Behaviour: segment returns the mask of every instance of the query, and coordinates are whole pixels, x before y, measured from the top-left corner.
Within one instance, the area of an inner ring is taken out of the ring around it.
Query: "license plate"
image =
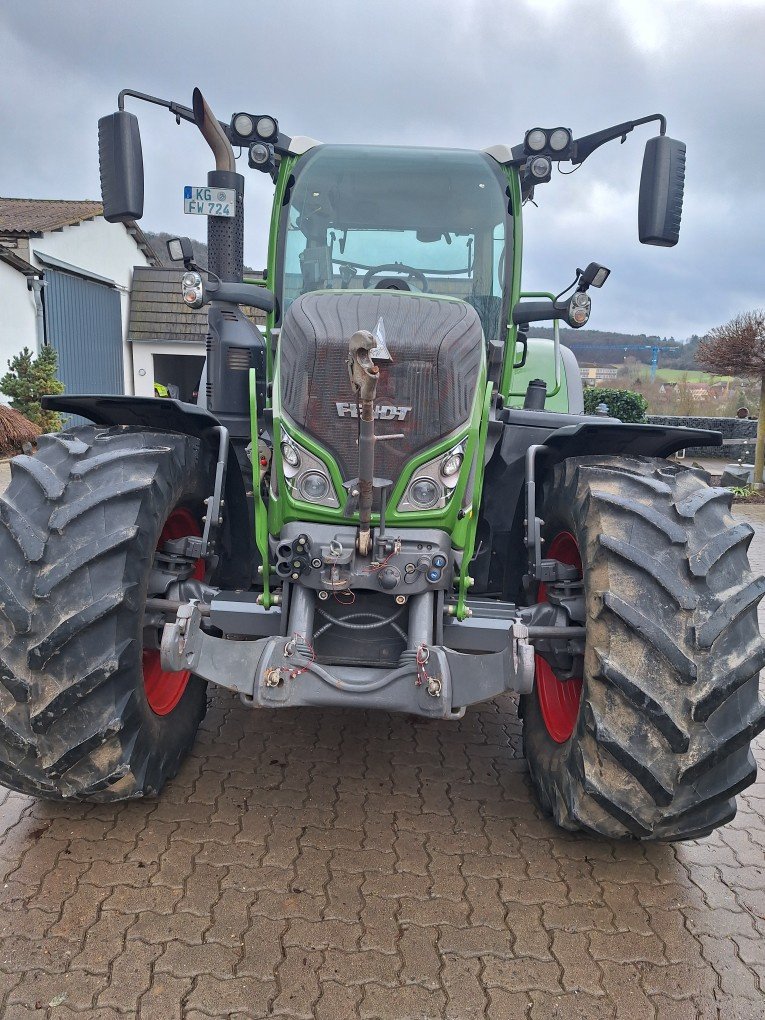
[[[209,216],[234,217],[236,212],[236,189],[226,189],[210,187],[204,187],[184,186],[184,213]]]

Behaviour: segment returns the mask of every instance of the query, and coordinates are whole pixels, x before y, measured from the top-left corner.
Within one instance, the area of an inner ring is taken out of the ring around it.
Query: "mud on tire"
[[[585,665],[579,714],[571,738],[556,744],[546,729],[536,692],[521,698],[525,751],[534,787],[542,805],[563,828],[588,830],[611,837],[681,841],[701,837],[735,816],[735,795],[753,782],[757,771],[749,743],[765,726],[765,709],[758,698],[758,674],[765,661],[765,647],[757,623],[757,605],[765,590],[765,578],[753,576],[746,556],[753,529],[730,516],[731,492],[710,486],[695,472],[665,461],[640,458],[584,457],[557,464],[546,485],[541,504],[547,539],[565,529],[576,537],[582,559],[587,611]]]
[[[0,500],[0,782],[22,792],[52,799],[114,800],[155,794],[174,773],[193,742],[206,707],[205,683],[193,676],[175,709],[164,717],[153,714],[145,695],[141,663],[144,602],[155,549],[165,519],[176,506],[188,506],[198,517],[203,496],[209,492],[209,464],[198,439],[135,428],[103,428],[87,426],[40,438],[38,455],[17,457],[11,462],[12,481]]]

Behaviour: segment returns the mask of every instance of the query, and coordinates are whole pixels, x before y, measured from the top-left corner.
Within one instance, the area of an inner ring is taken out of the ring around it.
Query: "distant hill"
[[[573,329],[562,327],[560,331],[561,342],[575,352],[579,361],[597,365],[620,364],[627,356],[648,364],[651,360],[651,350],[639,350],[640,346],[649,347],[657,344],[660,349],[660,362],[675,367],[696,367],[691,354],[690,365],[685,365],[686,346],[681,345],[673,338],[588,329]],[[529,331],[532,335],[548,338],[553,338],[553,327],[540,327],[533,323]],[[598,350],[601,346],[635,347],[629,351]]]

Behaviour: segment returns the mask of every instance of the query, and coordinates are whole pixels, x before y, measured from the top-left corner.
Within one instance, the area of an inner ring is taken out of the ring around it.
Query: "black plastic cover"
[[[109,222],[127,222],[140,219],[143,215],[144,193],[144,178],[141,142],[137,116],[127,111],[122,110],[98,119],[100,181],[105,219]]]
[[[662,246],[673,246],[678,243],[682,211],[685,177],[686,147],[684,142],[662,135],[649,139],[646,145],[641,176],[638,213],[639,239],[641,243]]]

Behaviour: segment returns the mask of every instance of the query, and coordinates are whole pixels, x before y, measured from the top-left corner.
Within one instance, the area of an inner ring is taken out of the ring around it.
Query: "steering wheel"
[[[401,263],[394,263],[390,264],[383,264],[371,267],[365,274],[363,278],[363,285],[364,289],[370,289],[373,278],[387,272],[406,273],[408,279],[420,281],[422,292],[427,292],[429,288],[427,280],[423,272],[405,264]]]

